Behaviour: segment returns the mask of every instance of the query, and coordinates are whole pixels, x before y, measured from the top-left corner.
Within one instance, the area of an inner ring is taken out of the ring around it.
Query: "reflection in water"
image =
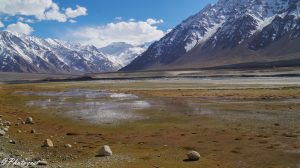
[[[113,93],[108,91],[88,90],[77,89],[73,89],[62,92],[26,92],[22,94],[31,95],[53,97],[45,100],[41,100],[31,101],[27,104],[30,106],[36,106],[40,107],[44,109],[56,109],[63,112],[64,115],[94,123],[112,123],[123,120],[132,120],[141,119],[144,117],[134,112],[137,110],[149,108],[150,104],[146,101],[140,100],[138,96],[132,94],[118,93]]]
[[[29,102],[28,105],[33,106],[37,106],[46,109],[55,109],[70,117],[95,123],[113,123],[121,121],[128,121],[142,119],[146,117],[135,112],[143,109],[153,109],[154,113],[158,109],[165,109],[164,113],[174,113],[188,115],[196,115],[206,116],[212,118],[217,118],[232,121],[239,121],[244,120],[256,122],[264,122],[281,123],[286,126],[293,127],[299,123],[300,119],[300,114],[296,108],[291,108],[299,105],[299,99],[284,99],[262,100],[238,100],[222,98],[166,98],[154,99],[141,100],[137,95],[121,93],[113,93],[108,91],[90,90],[73,89],[62,92],[23,92],[22,94],[41,96],[38,100]],[[287,106],[291,107],[289,109],[275,108],[276,107],[285,107]],[[150,106],[149,100],[152,102]]]

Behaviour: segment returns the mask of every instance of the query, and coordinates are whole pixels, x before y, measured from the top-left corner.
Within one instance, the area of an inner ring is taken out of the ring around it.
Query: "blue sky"
[[[96,39],[88,39],[92,37],[85,37],[86,31],[94,31],[99,33],[99,38],[104,39],[109,38],[109,34],[114,32],[109,29],[114,29],[125,26],[126,33],[126,26],[132,26],[128,31],[134,31],[132,25],[136,28],[141,28],[141,25],[147,27],[148,34],[141,36],[144,40],[148,39],[151,40],[160,37],[162,33],[172,28],[188,17],[198,12],[209,3],[215,3],[217,0],[71,0],[35,0],[37,4],[30,4],[28,0],[23,0],[24,3],[12,4],[16,2],[9,0],[1,0],[0,9],[0,22],[2,22],[2,30],[7,29],[14,31],[23,31],[27,34],[32,34],[39,37],[45,38],[49,37],[68,40],[73,40],[72,35],[81,37],[81,39],[73,39],[77,41],[83,41],[87,43],[94,43],[92,42],[86,42],[89,40],[95,43]],[[121,39],[107,40],[107,42],[114,42]],[[46,15],[47,11],[51,11],[51,15]],[[149,18],[158,22],[149,22]],[[104,30],[105,34],[101,34],[99,30]],[[143,41],[138,39],[137,43]],[[116,24],[108,26],[111,23]],[[65,12],[69,9],[69,13]],[[48,4],[43,4],[47,1]],[[133,22],[129,25],[128,22]],[[117,24],[121,22],[124,24]]]

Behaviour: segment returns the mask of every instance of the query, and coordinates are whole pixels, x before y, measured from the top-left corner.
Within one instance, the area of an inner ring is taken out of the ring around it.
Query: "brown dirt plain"
[[[100,82],[102,81],[26,84],[0,84],[0,114],[3,120],[13,122],[6,137],[0,137],[2,152],[19,156],[23,158],[39,158],[47,160],[49,167],[72,167],[143,168],[300,168],[300,86],[291,84],[287,85],[283,83],[278,85],[262,84],[247,84],[243,83],[237,84],[228,84],[222,82],[181,82],[174,79],[170,81],[161,80],[121,81]],[[28,101],[48,98],[30,95],[16,94],[16,92],[32,91],[30,92],[61,91],[78,88],[84,89],[108,90],[118,93],[130,93],[138,95],[141,99],[148,100],[154,104],[151,108],[135,111],[147,118],[141,120],[118,123],[94,124],[65,117],[58,114],[63,112],[56,109],[45,109],[37,107],[27,106]],[[94,157],[101,146],[106,144],[110,145],[114,155],[106,158]],[[201,160],[194,162],[184,161],[189,150],[196,150],[202,155]],[[33,117],[35,123],[31,125],[15,125],[19,118],[24,119],[29,116]],[[42,148],[43,141],[48,138],[54,142],[54,148]],[[72,144],[73,148],[65,148],[64,144]],[[7,143],[11,139],[16,140],[16,144]],[[37,134],[31,134],[30,129],[35,129]],[[67,133],[74,133],[68,136]]]

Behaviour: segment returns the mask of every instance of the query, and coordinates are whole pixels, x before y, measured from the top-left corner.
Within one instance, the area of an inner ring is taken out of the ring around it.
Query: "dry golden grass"
[[[140,83],[117,84],[69,83],[32,84],[14,85],[1,85],[0,96],[0,114],[6,120],[10,121],[14,124],[18,122],[18,118],[24,119],[29,116],[33,117],[35,124],[27,125],[12,126],[9,132],[9,137],[17,141],[16,145],[9,144],[6,139],[0,139],[6,151],[16,154],[20,154],[24,157],[40,157],[48,160],[50,165],[62,165],[66,167],[105,167],[152,168],[156,167],[165,168],[187,168],[191,167],[228,168],[264,168],[268,167],[272,168],[293,167],[300,163],[300,153],[287,153],[286,151],[300,151],[299,138],[282,136],[286,133],[298,134],[300,123],[293,126],[283,124],[287,122],[282,122],[280,126],[276,126],[274,122],[249,120],[245,119],[236,120],[193,114],[185,104],[190,101],[206,108],[217,109],[253,111],[284,112],[300,110],[299,101],[293,104],[277,103],[269,103],[274,100],[283,99],[298,99],[300,94],[300,88],[287,87],[277,88],[217,89],[185,89],[171,88],[167,89],[153,88],[152,84],[140,82]],[[116,125],[95,125],[66,118],[59,115],[52,109],[47,110],[35,107],[26,106],[26,102],[41,98],[14,93],[20,91],[62,91],[69,88],[107,89],[118,92],[134,93],[146,99],[153,100],[166,104],[165,108],[157,107],[139,111],[140,113],[150,117],[141,121],[127,122]],[[107,159],[95,157],[97,151],[103,144],[109,144],[115,155]],[[199,151],[202,156],[201,160],[197,162],[185,162],[187,151],[193,149]],[[51,149],[42,148],[43,140],[48,138],[52,139],[55,147]],[[151,85],[151,89],[144,88],[134,89],[136,85],[141,86],[147,86]],[[64,144],[72,144],[74,148],[65,148]],[[37,133],[31,134],[30,129],[36,129]],[[70,136],[66,133],[76,133],[77,135]],[[253,103],[244,103],[250,99]],[[18,130],[23,131],[18,134]]]

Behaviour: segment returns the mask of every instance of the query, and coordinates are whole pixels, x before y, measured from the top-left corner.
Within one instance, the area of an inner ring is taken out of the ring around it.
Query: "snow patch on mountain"
[[[94,46],[84,46],[86,45],[67,43],[69,42],[49,38],[44,40],[33,36],[29,36],[22,34],[14,33],[6,31],[2,31],[0,34],[0,71],[32,72],[55,73],[89,72],[98,72],[115,71],[122,67],[121,66],[112,62],[101,52]]]
[[[190,52],[191,55],[196,54],[191,52],[194,48],[199,47],[197,51],[218,49],[221,50],[237,47],[238,45],[245,44],[249,46],[248,48],[252,50],[256,50],[260,48],[268,46],[272,42],[290,33],[291,33],[290,38],[297,38],[300,34],[299,32],[300,0],[219,0],[218,2],[207,6],[198,13],[188,18],[169,32],[160,40],[152,44],[143,54],[122,70],[129,70],[146,69],[155,67],[166,66],[178,60],[183,61],[186,60],[180,58]],[[255,43],[262,44],[257,46]],[[258,36],[257,39],[253,37]]]
[[[207,40],[218,31],[218,30],[222,25],[224,22],[225,21],[221,21],[221,23],[218,23],[209,28],[208,28],[207,32],[203,35],[202,35],[198,32],[196,31],[192,33],[192,37],[190,37],[190,41],[192,42],[186,44],[185,48],[186,52],[188,52],[193,49],[193,48],[199,44],[203,43]]]
[[[105,47],[98,49],[112,62],[114,62],[118,64],[123,67],[127,65],[133,60],[144,52],[148,47],[148,45],[147,44],[141,45],[136,45],[128,44],[124,42],[115,42],[117,43],[113,43]]]

